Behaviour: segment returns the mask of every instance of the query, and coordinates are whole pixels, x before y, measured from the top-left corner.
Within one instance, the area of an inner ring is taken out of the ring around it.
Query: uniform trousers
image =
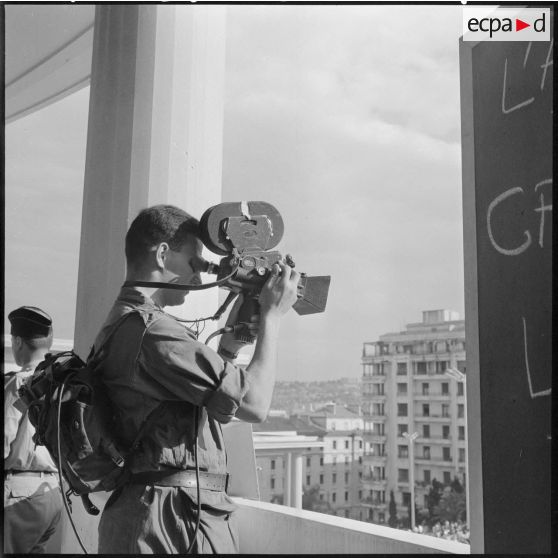
[[[44,553],[48,540],[55,532],[60,520],[63,503],[56,474],[50,473],[45,473],[40,476],[30,476],[9,473],[5,474],[4,498],[4,554],[23,554]]]
[[[195,530],[197,514],[196,488],[174,487],[134,484],[127,484],[113,493],[107,502],[102,514],[99,526],[99,544],[98,553],[103,554],[185,554],[190,544]],[[199,529],[193,549],[193,553],[202,554],[229,554],[240,552],[234,511],[237,507],[224,492],[216,492],[201,490],[202,513]]]

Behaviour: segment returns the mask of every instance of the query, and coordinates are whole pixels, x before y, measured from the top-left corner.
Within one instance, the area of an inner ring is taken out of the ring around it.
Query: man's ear
[[[166,259],[168,256],[170,249],[170,247],[165,241],[157,246],[156,255],[156,261],[157,267],[161,270],[165,269],[166,265]]]

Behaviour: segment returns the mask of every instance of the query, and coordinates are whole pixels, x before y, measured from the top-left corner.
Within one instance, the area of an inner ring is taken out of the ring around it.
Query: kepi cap
[[[30,306],[22,306],[12,311],[8,316],[11,326],[11,334],[17,336],[29,339],[43,337],[47,337],[52,331],[52,319],[48,314],[39,308]]]

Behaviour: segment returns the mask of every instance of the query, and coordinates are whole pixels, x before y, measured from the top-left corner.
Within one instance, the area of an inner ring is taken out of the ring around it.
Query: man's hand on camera
[[[282,317],[293,305],[297,299],[297,288],[300,278],[300,274],[289,266],[282,262],[273,265],[270,276],[263,287],[259,297],[260,310],[262,318],[266,316]]]
[[[234,359],[242,348],[249,343],[236,339],[235,338],[235,332],[222,334],[219,345],[218,352],[222,356],[229,359]],[[238,317],[245,300],[244,296],[241,292],[238,296],[229,314],[226,322],[226,326],[234,326],[238,324],[240,319]],[[259,327],[259,315],[254,315],[250,317],[250,322],[247,326],[252,334],[257,336]]]

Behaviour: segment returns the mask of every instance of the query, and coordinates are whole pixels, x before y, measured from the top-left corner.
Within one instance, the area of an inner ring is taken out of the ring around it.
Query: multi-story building
[[[316,496],[319,500],[320,510],[331,514],[363,520],[363,511],[359,501],[363,497],[361,485],[364,449],[362,416],[340,405],[330,403],[323,408],[308,414],[291,417],[272,415],[262,424],[254,425],[254,436],[274,432],[292,433],[301,436],[318,436],[322,446],[306,447],[302,454],[302,475],[304,492],[317,487]],[[285,452],[280,449],[276,450],[267,446],[260,451],[255,443],[261,499],[265,501],[283,502],[287,480],[288,464],[285,457]]]
[[[413,480],[415,504],[419,510],[426,507],[426,496],[433,479],[448,485],[456,476],[462,483],[466,483],[466,418],[464,381],[455,380],[448,371],[465,373],[465,328],[457,313],[446,310],[423,311],[423,322],[409,324],[403,332],[382,334],[377,342],[364,342],[362,355],[363,375],[363,411],[365,447],[363,484],[369,509],[369,519],[380,524],[388,521],[390,491],[393,490],[399,519],[409,516]]]

